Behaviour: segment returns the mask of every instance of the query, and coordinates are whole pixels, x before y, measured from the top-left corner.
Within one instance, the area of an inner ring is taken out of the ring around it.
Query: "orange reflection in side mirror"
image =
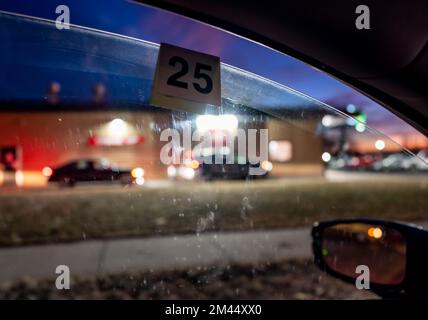
[[[406,243],[404,237],[395,229],[383,226],[379,226],[362,223],[344,223],[325,228],[322,234],[322,254],[325,264],[334,271],[349,277],[355,278],[359,275],[355,272],[358,265],[365,265],[369,267],[370,273],[370,281],[373,283],[387,285],[397,285],[404,281],[406,265]]]

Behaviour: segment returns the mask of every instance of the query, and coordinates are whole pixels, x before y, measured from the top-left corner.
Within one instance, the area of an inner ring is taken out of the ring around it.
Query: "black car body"
[[[119,182],[125,184],[129,184],[133,182],[131,171],[120,169],[106,160],[99,160],[85,159],[83,160],[77,160],[65,164],[52,170],[52,174],[49,178],[48,182],[53,182],[68,186],[72,186],[79,182]]]
[[[227,156],[221,156],[217,157],[217,162],[215,155],[208,157],[204,158],[199,162],[201,162],[200,173],[200,177],[201,177],[207,180],[223,179],[234,180],[242,180],[260,178],[264,178],[268,176],[268,171],[263,169],[261,163],[252,164],[248,161],[239,161],[239,157],[235,157],[233,163],[227,163]],[[250,169],[254,169],[258,174],[252,174]],[[219,163],[218,159],[219,157],[222,161]]]

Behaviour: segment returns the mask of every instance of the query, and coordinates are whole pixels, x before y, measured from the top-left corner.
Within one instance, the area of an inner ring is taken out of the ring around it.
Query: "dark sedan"
[[[141,184],[144,174],[144,170],[141,168],[136,168],[132,170],[124,170],[117,167],[107,160],[103,159],[99,160],[84,159],[86,160],[81,160],[73,161],[52,170],[48,181],[51,182],[58,183],[63,186],[73,186],[79,182],[118,182],[124,184],[130,184],[134,183]]]
[[[220,163],[216,163],[216,155],[210,157],[206,157],[211,161],[208,162],[203,160],[199,162],[203,163],[200,168],[200,175],[207,180],[223,179],[234,180],[242,180],[260,178],[266,178],[269,172],[272,168],[271,162],[267,161],[262,161],[261,163],[253,164],[247,161],[243,162],[239,161],[238,157],[235,157],[233,163],[227,163],[227,159],[225,155]],[[220,160],[222,157],[220,155]]]

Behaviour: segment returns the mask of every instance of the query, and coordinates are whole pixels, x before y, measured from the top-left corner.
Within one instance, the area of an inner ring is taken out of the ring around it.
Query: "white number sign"
[[[207,105],[221,106],[220,67],[220,58],[167,44],[161,44],[151,98],[151,104],[169,108],[199,113],[204,113]]]

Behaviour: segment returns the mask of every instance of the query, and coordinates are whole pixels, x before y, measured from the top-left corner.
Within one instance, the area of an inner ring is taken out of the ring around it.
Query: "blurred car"
[[[57,183],[63,186],[73,186],[77,183],[84,182],[118,182],[124,184],[131,184],[135,183],[140,185],[144,183],[144,170],[141,168],[135,168],[132,170],[121,169],[106,159],[95,160],[89,159],[81,159],[83,160],[78,160],[67,163],[59,167],[49,170],[48,167],[43,169],[43,174],[49,176],[48,183]]]
[[[356,157],[352,157],[350,166],[351,164],[352,169],[363,170],[370,170],[371,166],[375,163],[381,159],[381,155],[378,155],[367,154]]]
[[[389,155],[382,159],[372,164],[371,167],[374,171],[385,171],[389,172],[394,171],[405,171],[404,162],[412,158],[404,154],[400,153],[395,153]]]
[[[227,156],[219,156],[223,158],[221,163],[216,163],[215,158],[217,157],[213,154],[211,161],[201,161],[200,176],[207,180],[223,179],[234,180],[241,180],[262,178],[266,178],[269,172],[272,168],[272,163],[268,161],[264,161],[254,164],[247,161],[240,161],[237,155],[234,159],[233,163],[227,163]],[[250,172],[252,168],[256,170],[260,169],[259,174],[255,175]]]
[[[212,163],[213,164],[206,163],[202,163],[201,168],[201,177],[207,180],[223,179],[236,180],[244,180],[250,177],[249,171],[250,171],[250,163],[240,164],[237,161],[232,164],[227,164],[224,157],[224,162],[220,164]]]
[[[365,155],[357,155],[353,156],[347,155],[341,155],[343,156],[333,158],[329,161],[328,166],[330,169],[343,170],[359,170],[357,171],[371,170],[374,163],[375,163],[381,159],[381,156],[377,155],[367,154]]]
[[[403,161],[403,167],[405,170],[418,171],[426,171],[428,170],[427,166],[428,160],[428,150],[422,150],[417,153],[416,157],[412,157],[408,158]]]
[[[197,168],[199,167],[199,163],[197,163],[197,167],[191,167],[191,165],[172,165],[168,166],[167,171],[168,178],[174,180],[192,180],[196,177],[198,173]],[[192,163],[196,164],[196,161]]]
[[[222,163],[216,163],[214,155],[207,157],[198,157],[198,159],[194,159],[187,161],[182,165],[170,165],[167,169],[168,178],[176,180],[192,180],[196,179],[211,180],[221,179],[230,180],[242,180],[268,177],[268,173],[272,170],[272,163],[269,161],[262,161],[261,163],[253,164],[249,163],[248,161],[244,163],[238,161],[238,157],[235,158],[233,163],[227,163],[227,157],[223,155],[223,159]],[[260,168],[260,174],[251,176],[250,171],[251,167],[255,169]]]

